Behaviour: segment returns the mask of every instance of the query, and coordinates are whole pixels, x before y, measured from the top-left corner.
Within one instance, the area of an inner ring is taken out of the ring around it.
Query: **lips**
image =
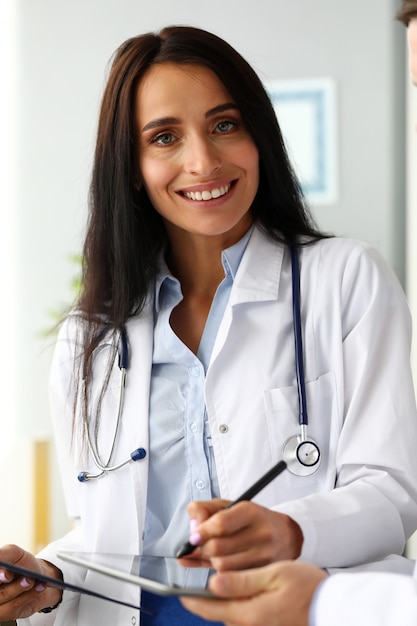
[[[183,191],[182,195],[187,198],[194,201],[207,201],[218,198],[227,194],[230,190],[232,186],[232,182],[224,185],[210,189],[197,190],[193,191]]]

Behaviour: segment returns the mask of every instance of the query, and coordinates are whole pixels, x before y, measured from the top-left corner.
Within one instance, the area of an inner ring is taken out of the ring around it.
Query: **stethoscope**
[[[86,471],[83,471],[78,474],[78,481],[84,482],[104,476],[105,474],[119,469],[132,461],[137,461],[146,457],[146,450],[140,447],[134,450],[127,459],[115,465],[110,465],[113,455],[123,409],[124,397],[128,364],[128,345],[126,329],[122,328],[120,332],[120,346],[118,352],[118,365],[120,372],[120,381],[118,402],[117,417],[114,432],[112,446],[109,454],[107,463],[103,463],[97,450],[93,445],[90,434],[88,421],[83,411],[83,423],[88,447],[94,463],[100,472],[93,474]],[[85,375],[82,382],[84,395],[86,392],[87,378]]]
[[[291,436],[285,443],[283,449],[283,459],[287,464],[287,470],[298,476],[307,476],[316,472],[320,466],[321,455],[318,443],[307,435],[308,419],[306,392],[304,373],[304,365],[301,320],[300,287],[300,272],[298,254],[296,246],[290,246],[292,273],[293,326],[295,349],[295,364],[297,384],[299,415],[300,434]]]
[[[289,438],[285,443],[283,449],[283,459],[287,464],[287,469],[292,473],[298,476],[309,476],[318,470],[321,460],[321,454],[318,444],[307,435],[308,419],[304,372],[304,365],[301,320],[300,289],[300,270],[297,250],[295,246],[290,246],[292,274],[292,290],[293,326],[295,349],[295,362],[298,398],[300,433]],[[118,351],[118,364],[120,371],[120,385],[118,403],[117,416],[112,445],[107,463],[103,462],[91,439],[87,417],[83,415],[84,426],[88,447],[94,463],[100,472],[94,474],[84,471],[78,473],[78,481],[84,482],[101,477],[122,467],[132,461],[137,461],[146,457],[146,449],[138,448],[132,452],[128,458],[116,465],[111,465],[112,458],[122,415],[128,363],[128,345],[126,331],[124,327],[120,332],[120,343]],[[84,376],[83,385],[87,386],[87,380]]]

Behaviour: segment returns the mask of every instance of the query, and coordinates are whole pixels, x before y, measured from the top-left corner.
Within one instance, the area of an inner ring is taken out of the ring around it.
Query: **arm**
[[[365,623],[369,626],[392,626],[399,623],[403,626],[414,626],[417,621],[417,581],[413,577],[386,573],[340,574],[328,577],[322,570],[306,564],[285,561],[257,569],[218,573],[210,579],[210,588],[220,599],[181,598],[182,602],[187,609],[209,620],[219,621],[236,626],[256,626],[261,623],[267,626],[331,626],[353,626],[359,623]]]
[[[409,358],[411,339],[411,321],[406,301],[397,280],[378,253],[371,248],[358,246],[349,255],[337,272],[338,280],[332,278],[329,284],[318,285],[317,300],[324,300],[327,290],[340,310],[333,315],[333,324],[340,317],[341,348],[340,361],[330,364],[335,368],[337,401],[339,405],[341,423],[339,434],[332,423],[329,456],[334,455],[335,473],[335,488],[285,503],[273,508],[292,517],[302,529],[304,540],[301,558],[322,567],[344,567],[381,559],[388,553],[402,554],[406,540],[415,529],[417,516],[417,497],[415,479],[417,469],[414,443],[417,439],[417,414]],[[320,322],[318,309],[312,330],[316,334],[315,345],[326,345],[326,319]]]
[[[264,515],[264,532],[259,525],[256,539],[287,535],[289,518],[293,522],[290,538],[290,552],[284,550],[277,558],[293,558],[301,532],[302,537],[301,558],[322,567],[347,567],[381,559],[391,553],[401,554],[406,540],[415,529],[417,514],[417,495],[414,477],[417,473],[417,458],[414,452],[414,443],[417,439],[417,417],[409,359],[411,327],[408,307],[398,282],[379,255],[373,250],[355,243],[328,240],[303,252],[302,291],[304,298],[302,313],[305,334],[307,394],[310,417],[310,434],[319,442],[322,452],[322,464],[317,474],[309,478],[294,477],[287,472],[265,490],[257,500],[276,514],[275,518],[259,508],[256,525]],[[257,439],[256,428],[263,429],[262,418],[247,420],[243,433],[238,419],[221,412],[223,407],[216,399],[220,396],[223,404],[231,389],[222,386],[212,402],[214,411],[221,415],[221,421],[229,424],[231,434],[218,439],[220,470],[228,477],[222,487],[224,493],[230,493],[231,488],[240,490],[254,479],[247,472],[261,464],[264,470],[270,444],[273,459],[281,458],[283,441],[294,432],[297,416],[297,392],[283,373],[280,386],[264,393],[268,425]],[[197,529],[207,550],[210,535],[218,540],[221,533],[237,527],[231,516],[220,530],[201,523],[216,511],[214,504],[201,503],[190,507],[190,516],[200,523]],[[251,337],[251,349],[271,362],[276,357],[273,346],[288,339],[277,331],[271,339],[261,334],[262,346],[257,343],[257,335]],[[250,389],[251,379],[246,376],[233,397],[237,415],[246,409],[240,398],[244,389]],[[254,566],[264,564],[277,557],[271,541],[269,559],[265,552],[260,561],[241,561],[238,566]],[[260,307],[257,311],[258,325],[271,330],[271,315],[263,317]],[[211,545],[209,556],[224,547],[217,541],[217,546]],[[245,551],[247,543],[242,533],[241,549]],[[275,368],[288,368],[287,361]],[[236,367],[243,368],[238,357]],[[235,449],[240,452],[230,460]],[[229,562],[224,567],[235,567]]]
[[[232,572],[221,572],[210,578],[209,589],[220,599],[180,598],[183,605],[189,610],[208,620],[222,622],[236,626],[257,626],[261,624],[268,626],[308,626],[311,600],[316,589],[326,577],[325,571],[305,564],[283,561],[262,568]]]
[[[417,622],[417,582],[415,577],[386,573],[337,574],[329,577],[325,584],[321,586],[314,600],[312,610],[313,626],[329,626],[337,623],[340,626],[352,626],[359,623],[365,623],[369,626],[393,626],[397,624],[404,626],[414,626]]]

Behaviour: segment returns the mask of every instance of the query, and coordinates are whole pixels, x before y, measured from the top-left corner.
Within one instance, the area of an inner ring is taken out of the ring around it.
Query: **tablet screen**
[[[174,557],[119,554],[88,553],[78,552],[59,552],[58,557],[65,561],[129,583],[135,584],[149,591],[162,595],[188,595],[209,596],[213,595],[207,590],[208,579],[213,570],[197,565],[196,561],[189,559],[190,567],[185,567]]]

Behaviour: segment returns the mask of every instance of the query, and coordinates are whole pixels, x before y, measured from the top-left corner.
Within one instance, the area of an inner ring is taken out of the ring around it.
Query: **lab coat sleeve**
[[[417,581],[416,577],[390,573],[344,573],[331,576],[322,583],[316,592],[310,611],[310,626],[352,626],[358,624],[365,624],[369,626],[393,626],[399,624],[403,626],[415,626],[417,622]]]
[[[301,558],[322,567],[345,567],[379,559],[390,553],[401,554],[407,539],[415,529],[417,517],[417,456],[414,451],[417,438],[416,409],[409,357],[411,338],[411,320],[405,298],[396,278],[376,251],[364,245],[351,251],[342,271],[335,260],[335,274],[318,286],[316,301],[326,298],[326,290],[332,289],[333,304],[328,302],[327,307],[341,307],[326,318],[335,325],[339,316],[341,345],[340,362],[333,363],[341,424],[337,439],[333,444],[335,479],[334,489],[285,503],[275,508],[293,518],[300,525],[304,538]],[[325,342],[326,331],[317,315],[314,329],[318,342]]]
[[[50,396],[57,454],[60,472],[64,487],[67,509],[73,528],[63,537],[45,547],[37,556],[53,563],[61,570],[66,581],[76,585],[82,585],[85,577],[84,570],[67,564],[58,558],[56,553],[60,550],[65,551],[78,551],[83,549],[83,539],[76,499],[73,492],[73,464],[69,453],[70,447],[72,423],[71,413],[72,401],[72,367],[74,346],[75,328],[74,320],[69,319],[64,324],[60,331],[55,349],[50,378],[50,384],[54,391]],[[76,601],[76,594],[64,591],[61,606],[50,614],[37,613],[26,619],[18,620],[18,626],[51,626],[55,623],[58,613],[67,602],[71,603]]]

